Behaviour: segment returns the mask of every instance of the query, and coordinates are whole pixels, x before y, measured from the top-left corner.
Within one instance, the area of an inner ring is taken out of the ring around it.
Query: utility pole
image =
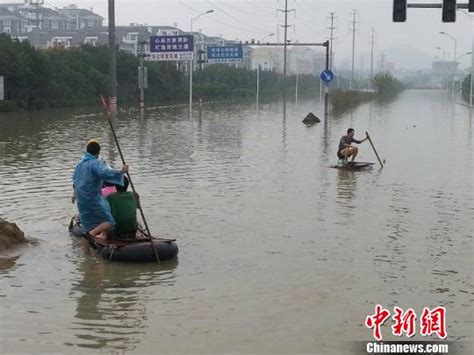
[[[371,32],[371,53],[370,72],[370,79],[369,83],[371,90],[373,87],[373,65],[374,47],[375,35],[375,31],[374,27],[372,27]]]
[[[284,46],[283,44],[284,49],[283,70],[283,76],[286,77],[287,73],[287,50],[288,40],[287,36],[288,28],[292,26],[293,25],[288,25],[288,13],[293,11],[297,11],[294,9],[288,9],[288,0],[285,0],[285,8],[283,9],[277,9],[277,13],[279,11],[284,13],[284,25],[280,26],[284,28]]]
[[[330,21],[330,27],[327,28],[330,30],[330,64],[329,69],[332,70],[333,70],[334,64],[334,59],[333,42],[335,38],[334,37],[334,31],[336,28],[334,25],[335,15],[334,17],[335,13],[334,12],[330,12],[330,17],[329,15]]]
[[[357,22],[356,20],[358,13],[356,9],[354,9],[351,14],[352,16],[351,25],[352,23],[352,30],[351,28],[352,34],[352,64],[351,68],[350,85],[350,89],[351,91],[353,87],[354,75],[355,55],[355,42],[356,26]]]
[[[324,109],[324,113],[326,119],[327,118],[329,105],[329,84],[326,84],[325,87]],[[325,69],[328,70],[329,70],[330,60],[330,45],[329,41],[327,41],[323,44],[326,48],[326,58]]]
[[[116,68],[116,44],[115,21],[115,0],[108,0],[108,34],[109,46],[108,50],[109,68],[109,108],[112,113],[117,112],[117,91]]]

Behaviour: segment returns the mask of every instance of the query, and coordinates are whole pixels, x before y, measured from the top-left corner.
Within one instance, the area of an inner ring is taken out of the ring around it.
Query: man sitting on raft
[[[351,157],[351,163],[354,163],[354,160],[358,153],[358,148],[350,144],[353,142],[359,144],[363,143],[364,141],[368,140],[368,136],[362,140],[357,140],[353,138],[355,133],[353,128],[349,128],[347,131],[347,135],[343,136],[340,141],[339,146],[337,153],[338,158],[344,161],[344,163],[348,163],[348,158]]]
[[[86,152],[83,158],[76,167],[73,176],[74,189],[73,200],[77,200],[77,205],[79,213],[79,219],[84,230],[85,238],[90,241],[92,237],[97,236],[104,232],[108,233],[115,225],[115,221],[112,216],[109,204],[101,194],[101,190],[104,181],[124,186],[124,173],[128,171],[128,166],[124,164],[121,170],[112,169],[98,159],[100,151],[100,144],[95,140],[91,140],[87,143]]]

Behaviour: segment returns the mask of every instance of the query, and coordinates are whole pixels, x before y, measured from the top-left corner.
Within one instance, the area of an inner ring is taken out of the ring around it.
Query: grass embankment
[[[373,99],[377,96],[375,92],[370,92],[343,90],[335,90],[331,92],[330,98],[334,113],[341,113],[355,108],[360,105]]]
[[[0,73],[5,79],[5,101],[0,101],[0,111],[35,110],[46,108],[58,108],[96,105],[100,94],[108,95],[108,64],[107,47],[97,47],[87,46],[68,48],[35,49],[27,41],[21,42],[12,39],[6,35],[0,35]],[[201,98],[205,101],[249,98],[255,96],[256,80],[256,71],[227,65],[209,65],[201,70],[196,70],[194,78],[194,99]],[[147,103],[184,103],[188,101],[189,81],[183,65],[177,66],[175,62],[156,62],[150,61],[145,64],[148,68],[148,88],[145,93]],[[125,51],[117,51],[117,93],[120,106],[138,103],[139,94],[138,84],[138,72],[139,58]],[[260,98],[279,96],[283,91],[294,92],[296,76],[284,77],[280,74],[268,71],[261,71],[260,76]],[[301,95],[308,91],[313,95],[319,79],[311,75],[299,75],[299,88]]]
[[[364,103],[374,99],[387,100],[394,98],[405,89],[405,85],[388,73],[379,73],[374,77],[373,82],[374,90],[373,92],[365,91],[343,90],[336,90],[331,93],[330,98],[334,113],[342,113],[352,109]]]

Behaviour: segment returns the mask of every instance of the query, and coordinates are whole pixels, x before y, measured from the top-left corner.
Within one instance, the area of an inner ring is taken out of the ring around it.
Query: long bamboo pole
[[[126,163],[120,147],[120,146],[113,124],[111,118],[111,113],[105,100],[101,94],[100,99],[106,112],[106,116],[110,126],[113,136],[115,142],[120,156],[122,161],[123,165],[126,165]],[[140,203],[138,203],[138,207],[149,238],[150,240],[150,244],[157,262],[160,262],[160,260],[156,250],[154,247],[153,239],[142,208]],[[127,170],[126,174],[133,192],[137,195],[135,188],[130,175]]]
[[[378,154],[376,149],[375,148],[370,136],[368,132],[366,132],[367,137],[371,146],[372,147],[377,158],[380,164],[380,165],[382,169],[384,165],[383,164]]]

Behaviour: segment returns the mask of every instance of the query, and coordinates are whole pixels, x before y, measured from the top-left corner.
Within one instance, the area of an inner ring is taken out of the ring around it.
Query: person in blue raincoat
[[[121,170],[111,169],[102,161],[98,159],[100,151],[100,144],[95,140],[91,140],[87,143],[86,152],[83,158],[76,167],[73,176],[74,193],[72,198],[73,204],[76,199],[79,213],[79,219],[86,237],[94,237],[104,232],[107,233],[114,228],[115,222],[112,216],[109,204],[105,198],[101,196],[101,190],[104,181],[122,186],[124,183],[124,173],[128,171],[128,166],[124,164]]]

